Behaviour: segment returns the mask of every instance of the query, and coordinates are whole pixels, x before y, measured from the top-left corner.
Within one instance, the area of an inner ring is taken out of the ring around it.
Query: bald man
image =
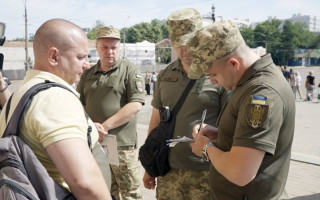
[[[77,199],[112,199],[107,184],[103,174],[110,169],[99,170],[98,162],[102,166],[108,166],[106,158],[98,142],[98,133],[91,119],[87,120],[81,103],[75,95],[64,89],[57,87],[53,87],[37,94],[33,99],[21,122],[20,136],[31,148],[35,153],[37,157],[47,170],[50,176],[67,189],[70,190]],[[88,57],[88,42],[85,34],[81,28],[70,22],[62,19],[52,19],[40,26],[35,35],[33,44],[35,60],[33,69],[28,71],[20,86],[15,92],[11,103],[11,107],[9,117],[10,118],[20,99],[26,91],[34,85],[47,80],[59,83],[73,90],[76,95],[79,96],[77,92],[72,88],[71,84],[78,82],[83,70],[89,68]],[[92,154],[87,143],[87,133],[88,125],[92,126]],[[5,112],[2,112],[0,118],[0,135],[1,137],[6,127],[4,116]]]

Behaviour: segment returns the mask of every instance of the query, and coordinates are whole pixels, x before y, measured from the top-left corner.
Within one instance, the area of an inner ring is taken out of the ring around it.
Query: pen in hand
[[[207,109],[205,109],[202,114],[202,116],[200,126],[198,130],[198,134],[199,133],[203,126],[207,111]]]

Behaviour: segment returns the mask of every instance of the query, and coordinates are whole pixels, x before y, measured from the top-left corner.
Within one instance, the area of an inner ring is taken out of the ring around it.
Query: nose
[[[89,69],[90,67],[89,61],[87,56],[83,64],[83,69]]]

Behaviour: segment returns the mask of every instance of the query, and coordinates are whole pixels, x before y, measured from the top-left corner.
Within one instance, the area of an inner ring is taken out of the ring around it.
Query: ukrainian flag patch
[[[253,104],[262,105],[266,105],[267,97],[261,96],[254,96],[253,94],[251,103]]]
[[[136,73],[136,78],[141,78],[141,74],[140,73]]]
[[[254,96],[253,94],[251,101],[251,103],[247,105],[246,114],[246,118],[248,123],[251,127],[256,129],[257,128],[261,127],[265,122],[267,119],[269,108],[269,106],[267,100],[268,100],[267,97],[259,96]]]

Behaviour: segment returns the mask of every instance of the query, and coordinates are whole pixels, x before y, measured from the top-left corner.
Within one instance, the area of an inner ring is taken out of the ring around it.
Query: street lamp
[[[28,68],[28,62],[29,64],[28,57],[29,59],[28,52],[28,37],[27,22],[27,0],[23,0],[25,1],[22,0],[22,3],[24,4],[24,8],[25,14],[24,13],[25,21],[25,53],[26,51],[25,58],[25,69],[27,72]]]
[[[123,34],[123,39],[124,43],[123,47],[124,47],[123,55],[123,59],[127,58],[126,57],[126,46],[125,48],[126,40],[126,32],[125,27],[127,20],[131,17],[129,16],[128,16],[125,21],[124,23]]]
[[[212,14],[211,18],[213,21],[214,23],[215,21],[215,7],[213,3],[211,10],[212,10]]]

